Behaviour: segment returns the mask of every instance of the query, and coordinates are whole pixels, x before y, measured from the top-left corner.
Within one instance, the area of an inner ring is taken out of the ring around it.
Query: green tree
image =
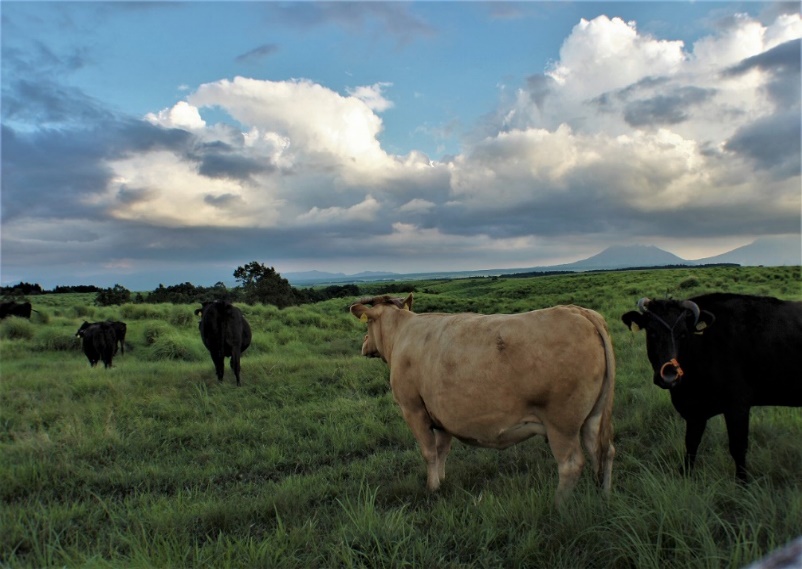
[[[119,305],[127,303],[131,301],[131,292],[121,285],[115,283],[114,287],[106,289],[101,289],[97,294],[95,300],[95,304],[101,306]]]
[[[269,304],[282,308],[296,304],[296,296],[293,287],[272,267],[267,267],[263,264],[253,261],[243,266],[238,267],[232,275],[241,283],[244,294],[244,301],[250,304],[258,303]]]

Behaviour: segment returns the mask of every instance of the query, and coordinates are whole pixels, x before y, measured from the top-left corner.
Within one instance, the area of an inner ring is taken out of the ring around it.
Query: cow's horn
[[[638,302],[638,307],[641,312],[644,312],[648,310],[648,304],[651,302],[649,298],[645,297],[642,297]]]
[[[689,300],[685,300],[680,303],[681,307],[691,310],[694,316],[694,327],[698,322],[700,314],[700,310],[697,304]]]

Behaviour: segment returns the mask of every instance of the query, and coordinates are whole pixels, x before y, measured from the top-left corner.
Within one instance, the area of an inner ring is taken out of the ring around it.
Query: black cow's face
[[[687,301],[649,301],[643,304],[643,312],[630,312],[623,315],[622,320],[633,330],[644,329],[646,333],[647,354],[654,371],[653,382],[663,389],[669,389],[679,384],[685,373],[682,364],[687,353],[694,334],[699,334],[712,320],[712,315],[700,311],[696,305]]]
[[[90,324],[88,321],[84,321],[82,325],[80,326],[75,335],[77,337],[82,337],[87,328],[89,328]]]

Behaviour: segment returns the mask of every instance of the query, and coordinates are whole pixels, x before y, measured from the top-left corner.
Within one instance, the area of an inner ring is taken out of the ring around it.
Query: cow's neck
[[[382,342],[381,353],[389,366],[392,360],[392,355],[396,337],[399,333],[399,330],[409,318],[413,317],[415,314],[407,310],[395,310],[384,317],[378,320],[378,324],[380,325]]]

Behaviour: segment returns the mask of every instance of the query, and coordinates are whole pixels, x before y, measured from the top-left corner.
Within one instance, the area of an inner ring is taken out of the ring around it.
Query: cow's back
[[[802,302],[783,301],[774,298],[727,294],[709,294],[692,299],[700,308],[714,314],[716,321],[700,335],[694,337],[694,365],[705,372],[717,388],[735,382],[748,385],[754,398],[752,405],[802,405],[802,382],[799,378],[799,371],[802,367]]]
[[[525,417],[546,421],[551,408],[591,408],[598,399],[607,368],[604,344],[596,325],[584,315],[580,307],[561,306],[516,315],[436,314],[421,314],[407,320],[392,350],[391,379],[396,397],[410,397],[419,394],[433,419],[455,435],[479,440],[493,430],[504,429],[506,423],[517,424]]]

